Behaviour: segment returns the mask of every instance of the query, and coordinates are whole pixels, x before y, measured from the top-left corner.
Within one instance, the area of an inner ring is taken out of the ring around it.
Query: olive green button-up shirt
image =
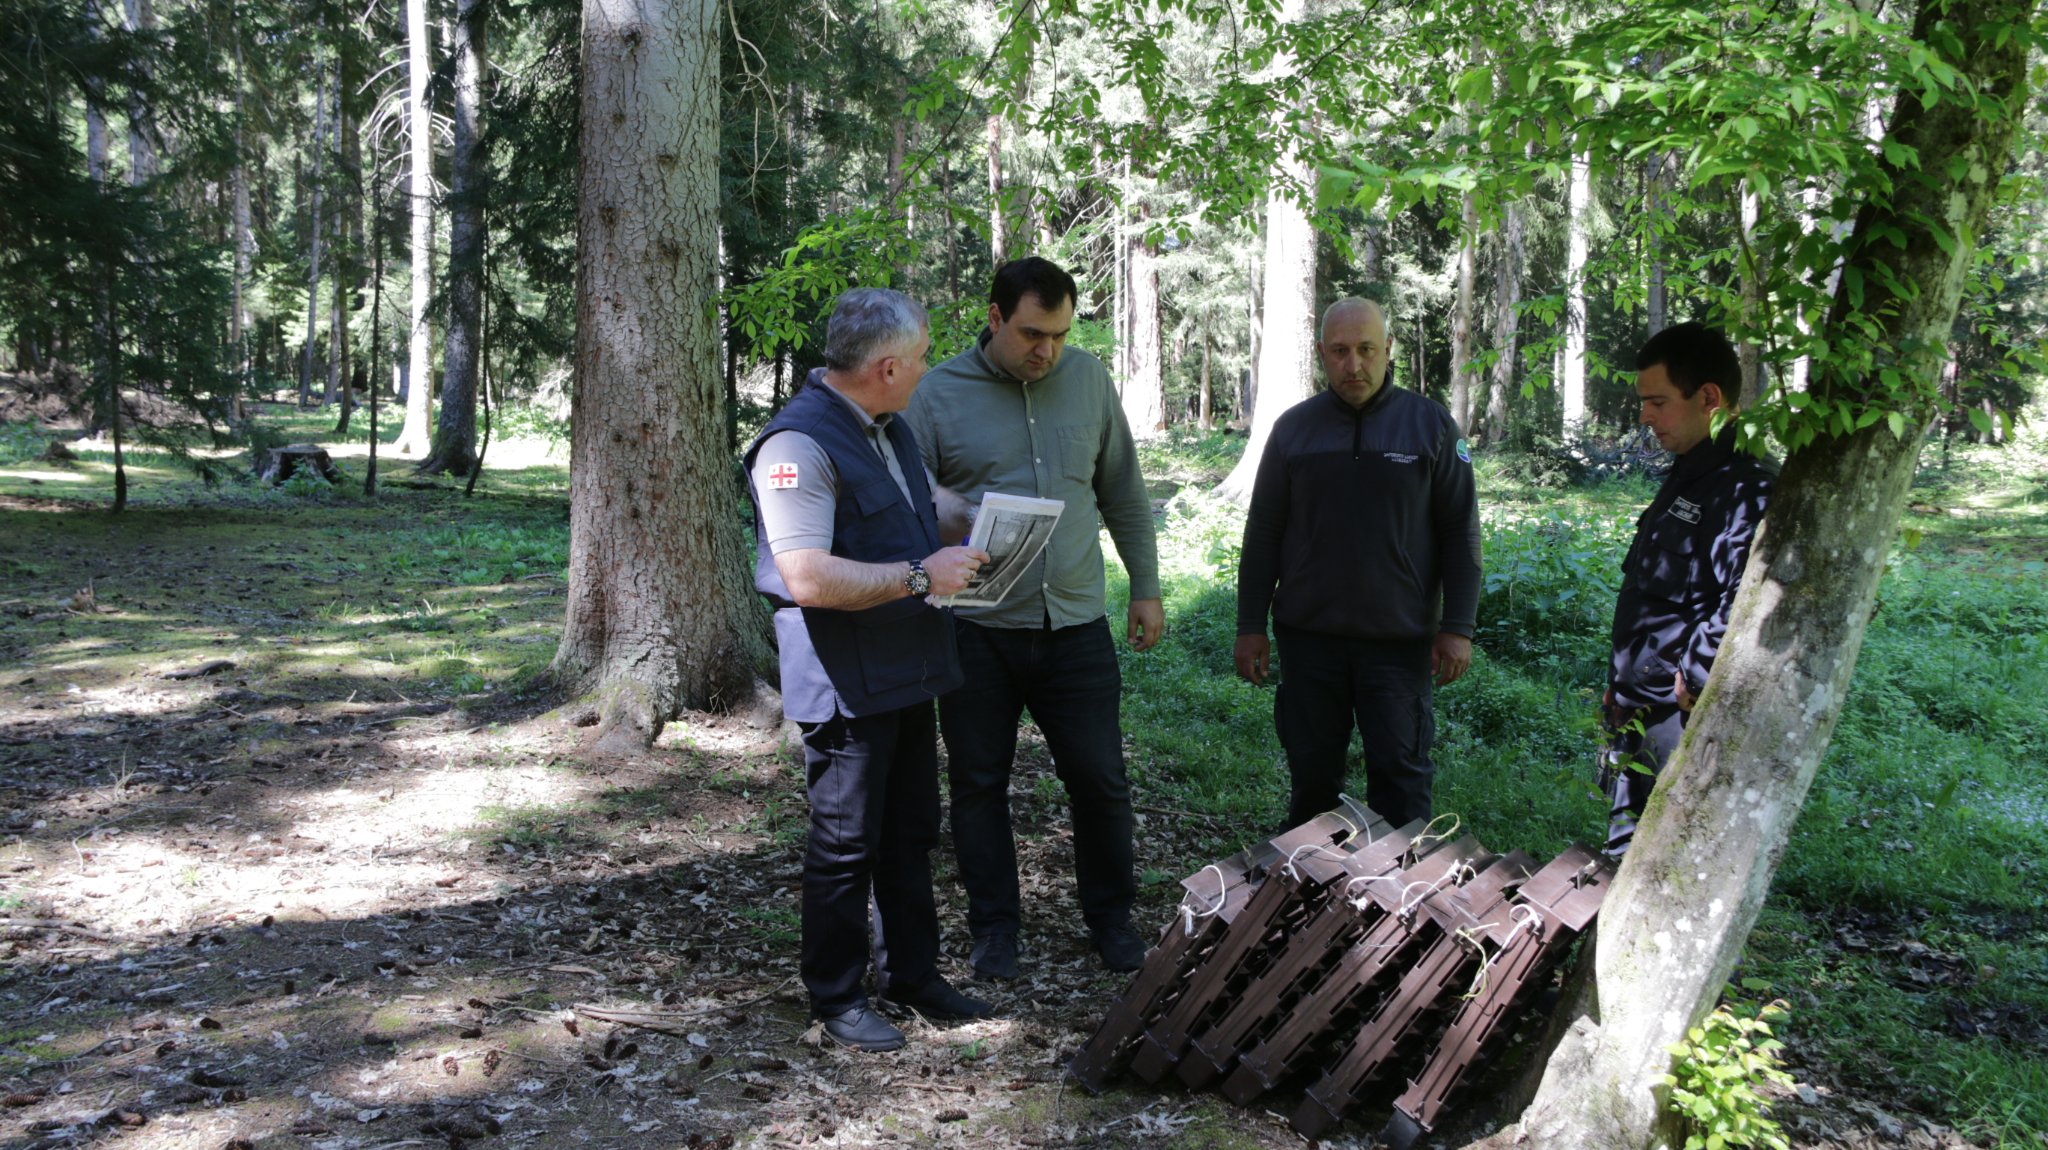
[[[962,618],[997,628],[1067,627],[1093,621],[1105,615],[1106,581],[1099,531],[1105,525],[1128,573],[1132,599],[1160,598],[1156,536],[1151,507],[1131,434],[1109,375],[1099,360],[1081,349],[1066,348],[1051,373],[1031,384],[1011,378],[989,361],[978,344],[927,371],[905,412],[934,480],[975,504],[988,490],[1063,500],[1066,506],[1044,551],[1003,602],[993,607],[956,609]]]

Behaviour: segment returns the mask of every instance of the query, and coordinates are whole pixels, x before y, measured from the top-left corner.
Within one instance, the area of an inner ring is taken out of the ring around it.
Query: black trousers
[[[1429,641],[1369,641],[1275,627],[1281,677],[1275,698],[1275,723],[1292,778],[1288,826],[1297,826],[1337,806],[1346,779],[1348,746],[1354,723],[1361,737],[1366,778],[1365,804],[1395,825],[1431,817],[1433,768],[1429,754],[1435,736]]]
[[[1624,855],[1632,841],[1633,832],[1665,763],[1676,751],[1683,734],[1685,714],[1677,708],[1671,707],[1618,711],[1607,717],[1609,751],[1603,773],[1602,785],[1610,800],[1610,822],[1605,852],[1612,856]]]
[[[816,1014],[831,1014],[868,1001],[861,985],[870,959],[870,896],[873,903],[873,950],[881,989],[915,990],[937,974],[938,934],[930,855],[938,840],[940,823],[934,707],[924,703],[877,715],[800,725],[807,769],[810,821],[802,884],[802,935],[800,971]]]
[[[941,699],[940,717],[947,750],[954,848],[969,902],[968,925],[974,937],[1019,931],[1022,914],[1008,793],[1020,719],[1026,707],[1045,738],[1071,808],[1078,901],[1089,927],[1127,923],[1135,895],[1132,811],[1120,731],[1120,671],[1106,618],[1091,623],[1058,629],[1003,629],[956,619],[956,632],[965,683]]]

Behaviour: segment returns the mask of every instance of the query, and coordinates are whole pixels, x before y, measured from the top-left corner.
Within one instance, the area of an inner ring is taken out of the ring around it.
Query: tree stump
[[[301,468],[309,468],[331,484],[339,484],[341,476],[326,450],[314,444],[295,444],[268,450],[259,478],[264,484],[275,485],[283,483]]]

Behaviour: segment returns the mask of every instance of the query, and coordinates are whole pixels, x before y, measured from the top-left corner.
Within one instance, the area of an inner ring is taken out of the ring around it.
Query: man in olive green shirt
[[[1139,652],[1156,644],[1164,628],[1151,504],[1116,391],[1099,359],[1064,345],[1078,301],[1074,279],[1051,262],[1034,257],[1005,264],[994,276],[987,330],[976,345],[929,370],[905,415],[937,484],[974,505],[989,490],[1065,501],[1065,508],[1045,549],[999,605],[957,609],[956,626],[965,684],[940,700],[940,721],[947,751],[954,847],[968,896],[975,971],[984,978],[1015,979],[1021,911],[1008,792],[1019,722],[1026,707],[1043,734],[1073,812],[1077,896],[1094,944],[1110,970],[1136,970],[1146,950],[1129,917],[1135,894],[1132,813],[1120,731],[1120,672],[1105,612],[1106,584],[1098,526],[1106,526],[1130,577],[1127,640]]]

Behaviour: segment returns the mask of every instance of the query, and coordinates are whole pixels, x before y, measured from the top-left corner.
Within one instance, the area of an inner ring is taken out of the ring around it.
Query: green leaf
[[[1899,412],[1889,412],[1886,416],[1888,425],[1897,440],[1903,441],[1905,437],[1905,420]]]
[[[1487,68],[1476,67],[1467,70],[1458,80],[1455,90],[1457,100],[1470,105],[1483,104],[1491,93],[1493,78],[1491,70]]]

